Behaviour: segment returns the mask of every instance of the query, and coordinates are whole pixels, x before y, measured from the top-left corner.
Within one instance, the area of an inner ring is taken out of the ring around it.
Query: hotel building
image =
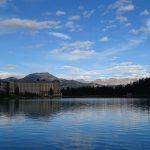
[[[30,94],[34,94],[40,96],[52,96],[50,95],[57,96],[61,96],[60,87],[60,85],[59,80],[56,80],[52,81],[33,81],[35,82],[29,81],[16,81],[6,82],[0,83],[0,89],[4,89],[2,90],[4,91],[8,85],[9,89],[8,87],[9,91],[9,94],[12,95],[16,94],[16,90],[20,95],[26,95],[27,93]]]

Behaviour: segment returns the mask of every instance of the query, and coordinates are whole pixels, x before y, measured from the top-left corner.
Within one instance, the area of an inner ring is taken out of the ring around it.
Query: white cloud
[[[61,27],[60,23],[62,22],[58,21],[37,21],[26,19],[14,18],[10,18],[12,19],[0,20],[0,28],[9,29],[27,29],[34,30],[49,29],[56,29]]]
[[[86,70],[78,67],[70,66],[64,66],[60,69],[63,69],[67,71],[67,75],[66,78],[79,79],[89,80],[105,78],[137,78],[137,79],[142,78],[150,77],[150,73],[146,70],[145,66],[137,64],[133,64],[132,62],[124,62],[120,63],[114,64],[111,66],[109,66],[104,69],[100,69],[100,68],[93,70]]]
[[[117,26],[115,25],[109,25],[105,26],[102,30],[104,32],[108,31],[109,29],[114,28]]]
[[[4,79],[10,77],[12,77],[21,78],[25,76],[25,74],[12,72],[4,72],[0,71],[0,79]]]
[[[106,36],[103,37],[99,39],[101,40],[99,41],[104,42],[108,42],[109,40],[110,39]]]
[[[99,73],[99,71],[97,70],[87,70],[77,67],[71,66],[65,65],[67,66],[63,66],[61,69],[65,70],[65,71],[68,75],[68,73],[70,74],[65,77],[64,75],[65,78],[70,79],[79,80],[80,79],[87,80],[91,80],[95,78],[96,77],[98,77]]]
[[[81,69],[80,68],[66,65],[62,67],[61,68],[61,69],[65,69],[66,70],[70,72],[68,73],[74,74],[78,74],[76,73],[80,72]]]
[[[117,56],[121,53],[125,51],[129,51],[130,50],[135,49],[135,47],[139,46],[144,40],[145,42],[145,36],[143,37],[144,36],[140,37],[139,35],[139,37],[132,39],[128,39],[130,40],[125,41],[122,43],[117,44],[115,47],[102,51],[97,53],[98,58],[101,58],[101,60],[105,60],[110,61],[108,60],[113,60],[113,58]]]
[[[65,25],[67,29],[68,28],[71,32],[75,32],[76,31],[77,32],[82,31],[82,26],[77,24],[74,24],[76,23],[72,21],[68,21],[68,23],[67,21]]]
[[[68,40],[72,38],[70,36],[63,33],[55,32],[51,32],[48,34],[61,39]]]
[[[81,59],[85,59],[90,58],[90,57],[95,55],[95,51],[93,50],[83,50],[77,49],[72,51],[66,52],[67,51],[64,52],[56,53],[53,51],[52,50],[49,54],[54,57],[58,59],[71,61],[75,61]]]
[[[130,4],[126,6],[124,6],[119,8],[118,11],[124,12],[129,11],[135,10],[134,9],[134,5]]]
[[[78,48],[90,49],[91,47],[94,43],[95,42],[89,41],[77,41],[68,45],[71,47],[73,47],[77,49]]]
[[[90,57],[94,55],[95,53],[95,52],[92,48],[92,46],[94,43],[90,41],[75,41],[77,42],[69,43],[64,43],[60,45],[60,48],[55,49],[49,52],[51,53],[48,53],[52,56],[53,56],[59,59],[70,60],[76,60]]]
[[[58,10],[56,13],[57,16],[62,16],[66,15],[66,12]]]
[[[136,29],[132,29],[128,32],[134,34],[138,34],[140,31]]]
[[[137,29],[132,29],[128,32],[130,33],[137,34],[142,33],[149,34],[150,32],[150,19],[148,19],[145,23],[145,25]]]
[[[69,43],[64,43],[59,46],[61,47],[53,50],[51,51],[54,53],[58,53],[66,50],[67,51],[72,51],[78,49],[87,50],[91,49],[92,45],[93,47],[94,42],[90,41],[75,41],[77,42]]]
[[[135,7],[132,2],[132,0],[117,0],[115,3],[110,6],[110,8],[116,9],[117,13],[123,13],[132,11],[136,8]]]
[[[0,68],[5,69],[16,69],[17,66],[12,64],[8,64],[8,65],[1,66]]]
[[[75,21],[80,19],[80,16],[78,15],[74,15],[76,16],[70,16],[68,19],[71,21]]]
[[[90,57],[95,54],[95,51],[93,50],[81,50],[78,49],[74,50],[64,55],[66,59],[67,58],[69,60],[76,60]]]
[[[128,20],[128,18],[120,15],[115,18],[121,22],[127,22]]]
[[[146,32],[150,32],[150,19],[146,21],[145,30]]]
[[[150,77],[150,73],[146,70],[145,66],[137,64],[133,64],[132,62],[122,62],[124,63],[115,64],[111,67],[106,69],[105,72],[105,73],[109,75],[110,74],[116,77],[120,77],[135,78],[143,78]]]
[[[87,18],[91,17],[94,13],[96,11],[93,9],[91,10],[86,10],[83,12],[83,16]]]
[[[130,39],[119,44],[115,47],[110,49],[104,50],[99,50],[95,51],[95,50],[93,47],[93,46],[95,43],[91,41],[78,41],[71,43],[63,43],[57,48],[50,51],[50,56],[60,59],[69,60],[77,60],[83,58],[93,58],[94,55],[94,59],[103,60],[111,60],[119,54],[125,51],[127,51],[133,49],[139,45],[145,40],[145,36],[143,37],[138,37],[134,39]],[[77,56],[80,54],[78,53],[81,53],[81,57]]]
[[[150,12],[146,9],[140,13],[140,16],[146,16],[150,15]]]
[[[125,24],[123,25],[127,27],[131,26],[131,24],[128,19],[128,18],[122,15],[116,15],[116,20],[119,21],[119,22]]]
[[[125,23],[123,24],[127,27],[131,25],[131,24],[126,16],[124,16],[125,14],[126,13],[134,10],[135,8],[134,3],[133,5],[132,0],[116,0],[113,4],[109,5],[106,12],[103,14],[106,14],[110,12],[110,10],[114,10],[115,12],[116,17],[113,21],[115,22],[118,21],[122,23]]]
[[[0,7],[3,6],[5,6],[6,5],[8,0],[0,0]]]

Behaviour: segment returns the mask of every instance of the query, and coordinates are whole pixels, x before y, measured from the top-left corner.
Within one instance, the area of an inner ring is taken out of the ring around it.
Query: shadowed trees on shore
[[[117,86],[108,86],[92,87],[88,87],[72,88],[62,89],[62,92],[63,96],[70,97],[68,96],[72,97],[76,96],[79,97],[81,96],[86,97],[90,96],[107,97],[150,97],[150,78],[145,78],[147,79],[141,79],[138,81],[131,84],[125,85],[126,86],[121,85]]]

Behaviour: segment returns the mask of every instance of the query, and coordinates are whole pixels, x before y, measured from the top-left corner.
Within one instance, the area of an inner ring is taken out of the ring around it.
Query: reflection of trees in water
[[[149,114],[150,108],[150,100],[146,99],[57,99],[55,100],[6,100],[0,101],[0,115],[3,114],[7,115],[8,116],[12,116],[20,114],[24,115],[31,118],[42,117],[51,117],[55,115],[57,113],[68,111],[77,111],[87,109],[107,109],[111,110],[124,109],[130,109],[136,111],[148,111]]]
[[[141,110],[150,112],[150,99],[140,99],[136,101],[134,101],[133,106],[137,108],[140,108]]]
[[[0,104],[0,113],[2,113],[8,116],[12,116],[18,114],[22,114],[29,117],[33,118],[38,117],[49,117],[49,116],[54,114],[60,110],[59,101],[53,102],[55,101],[46,101],[38,100],[34,101],[26,100],[9,100],[7,101],[1,101]]]

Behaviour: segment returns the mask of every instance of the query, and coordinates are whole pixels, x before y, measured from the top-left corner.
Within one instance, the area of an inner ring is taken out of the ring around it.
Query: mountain
[[[126,85],[137,81],[139,79],[129,78],[110,78],[106,79],[97,79],[91,82],[98,84],[102,86],[104,85],[105,86],[109,86],[122,85]]]
[[[83,87],[92,86],[96,87],[100,85],[93,83],[85,83],[74,80],[58,79],[60,80],[60,83],[62,90],[63,88],[66,89],[67,87],[72,88],[76,88]]]
[[[117,78],[100,79],[99,79],[92,81],[86,81],[82,79],[83,80],[70,80],[58,78],[47,72],[44,72],[40,73],[33,73],[28,75],[21,79],[19,79],[12,77],[4,79],[2,80],[5,81],[18,81],[16,80],[23,81],[32,81],[30,82],[39,81],[48,81],[59,80],[60,82],[61,88],[67,88],[67,87],[71,88],[88,87],[86,86],[96,87],[103,86],[103,85],[107,86],[124,85],[135,82],[136,80],[137,82],[137,79],[123,78],[124,79],[120,78],[121,79]]]
[[[17,81],[18,79],[14,77],[11,77],[3,79],[3,81],[7,81],[8,82],[13,81]]]
[[[85,86],[85,84],[74,80],[72,80],[60,79],[60,82],[61,88],[68,88],[66,87],[72,88],[76,88],[80,87]]]
[[[52,81],[58,79],[58,78],[52,75],[47,72],[42,72],[44,73],[36,73],[30,74],[19,80],[24,81]]]
[[[77,79],[76,81],[83,83],[89,83],[91,82],[83,79]]]

